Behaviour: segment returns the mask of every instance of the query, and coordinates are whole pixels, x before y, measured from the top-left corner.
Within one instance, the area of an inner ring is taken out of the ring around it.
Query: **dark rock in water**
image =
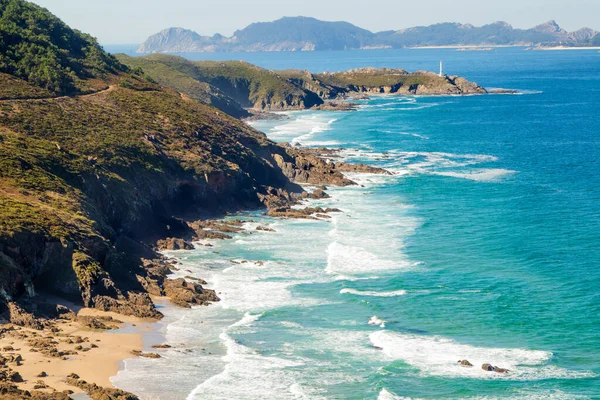
[[[202,285],[206,285],[207,283],[206,281],[200,278],[195,277],[191,276],[188,275],[188,276],[183,277],[188,280],[195,281],[199,284]]]
[[[275,232],[275,230],[267,227],[261,226],[259,226],[255,229],[258,231],[271,232]]]
[[[171,299],[173,303],[179,306],[188,308],[194,305],[205,305],[211,302],[219,301],[219,299],[215,292],[212,290],[202,288],[202,286],[198,284],[187,282],[182,278],[179,279],[165,280],[163,284],[164,294]]]
[[[509,371],[508,369],[502,368],[496,366],[492,366],[491,364],[486,363],[482,365],[482,369],[486,371],[501,373],[508,373]]]
[[[310,195],[311,198],[314,199],[323,199],[331,197],[323,190],[321,189],[315,189]]]
[[[468,367],[473,367],[473,363],[472,365],[468,360],[459,360],[458,362],[461,366]]]
[[[133,354],[140,357],[157,359],[159,358],[163,358],[158,354],[154,353],[148,353],[137,350],[132,350],[132,354]]]
[[[171,348],[173,347],[167,344],[156,344],[158,345],[153,345],[150,347],[157,349],[166,349]]]
[[[317,106],[312,107],[313,110],[328,111],[352,111],[358,108],[359,104],[345,101],[340,102],[336,101],[328,101],[324,103]]]
[[[487,92],[490,94],[519,94],[520,92],[516,90],[512,89],[492,89]]]
[[[178,238],[166,238],[168,239],[160,240],[156,243],[159,250],[191,250],[195,247],[190,243],[182,239]]]
[[[331,213],[342,212],[341,210],[334,208],[330,208],[324,209],[320,207],[316,207],[312,208],[308,207],[303,209],[295,209],[284,207],[274,208],[269,210],[268,215],[274,217],[293,219],[318,219],[317,216],[323,217],[324,214]]]

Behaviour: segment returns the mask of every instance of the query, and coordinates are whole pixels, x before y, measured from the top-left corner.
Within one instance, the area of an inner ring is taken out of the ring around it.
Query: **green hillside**
[[[259,132],[237,120],[174,90],[160,86],[138,69],[129,70],[107,54],[88,37],[70,29],[46,10],[25,1],[2,1],[3,27],[11,26],[20,39],[4,40],[0,54],[5,72],[1,73],[0,124],[0,313],[7,313],[2,303],[18,299],[27,305],[32,293],[47,292],[67,298],[87,306],[141,316],[159,316],[147,294],[149,288],[160,291],[161,274],[147,268],[147,260],[157,255],[142,243],[151,243],[160,238],[193,234],[185,220],[235,210],[262,206],[262,196],[275,196],[302,190],[289,180],[278,165],[286,162],[290,173],[294,173],[294,158]],[[44,56],[29,58],[28,70],[10,67],[25,48]],[[25,71],[55,71],[59,81],[39,79]]]
[[[194,78],[197,74],[194,66],[191,62],[176,56],[159,55],[146,57],[131,57],[121,54],[115,56],[119,61],[132,69],[142,69],[145,75],[161,85],[170,87],[192,98],[213,106],[237,118],[242,118],[247,117],[251,114],[243,108],[239,103],[224,93],[218,88],[207,83]]]
[[[89,35],[71,29],[48,11],[32,3],[19,0],[0,0],[0,71],[22,79],[36,86],[57,94],[69,94],[93,91],[103,84],[92,79],[105,79],[107,75],[121,72],[125,69],[114,58],[103,51],[94,38]]]

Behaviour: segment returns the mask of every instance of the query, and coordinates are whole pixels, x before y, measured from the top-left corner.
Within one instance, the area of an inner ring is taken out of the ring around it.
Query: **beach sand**
[[[66,384],[65,379],[68,374],[75,373],[83,380],[105,387],[114,387],[108,378],[117,374],[119,370],[119,363],[124,359],[134,357],[132,350],[143,350],[143,333],[151,331],[155,321],[147,320],[84,308],[78,311],[78,316],[111,317],[122,322],[106,324],[121,328],[126,327],[126,333],[121,333],[117,330],[98,330],[89,328],[76,321],[67,320],[55,322],[61,332],[54,333],[49,330],[39,331],[27,328],[15,327],[16,330],[5,333],[0,340],[0,348],[4,356],[20,354],[23,360],[20,366],[11,365],[12,369],[20,373],[24,381],[18,384],[19,388],[32,391],[39,380],[43,381],[49,388],[39,390],[51,392],[53,388],[58,391],[71,390],[75,393],[82,393],[81,389]],[[50,357],[38,351],[31,351],[32,347],[28,342],[33,338],[50,338],[59,344],[55,345],[59,351],[74,350],[78,354],[61,357]],[[48,377],[37,377],[42,372],[46,373]],[[10,347],[15,351],[4,351]],[[78,336],[84,342],[78,343]],[[11,325],[2,325],[5,329]]]

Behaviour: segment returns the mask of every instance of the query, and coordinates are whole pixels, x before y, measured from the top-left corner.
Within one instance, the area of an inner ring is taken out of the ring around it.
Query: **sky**
[[[446,22],[470,23],[477,26],[501,20],[509,23],[516,28],[529,28],[552,19],[565,29],[572,31],[584,27],[600,30],[600,0],[385,0],[311,0],[295,1],[273,0],[38,0],[32,1],[47,8],[71,26],[94,36],[103,44],[140,44],[149,36],[169,27],[181,27],[193,30],[202,35],[213,35],[217,32],[230,37],[235,30],[243,28],[252,22],[271,21],[284,16],[309,16],[328,21],[347,21],[370,31],[397,30],[414,26]]]

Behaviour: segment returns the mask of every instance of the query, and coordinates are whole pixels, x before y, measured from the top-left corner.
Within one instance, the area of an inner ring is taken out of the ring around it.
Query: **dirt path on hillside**
[[[104,89],[91,93],[79,95],[69,96],[48,97],[38,98],[23,98],[5,99],[1,99],[0,103],[23,102],[23,101],[30,102],[41,102],[49,100],[57,101],[57,100],[73,98],[89,98],[103,94],[110,93],[116,89],[116,85],[110,85],[105,89]]]

